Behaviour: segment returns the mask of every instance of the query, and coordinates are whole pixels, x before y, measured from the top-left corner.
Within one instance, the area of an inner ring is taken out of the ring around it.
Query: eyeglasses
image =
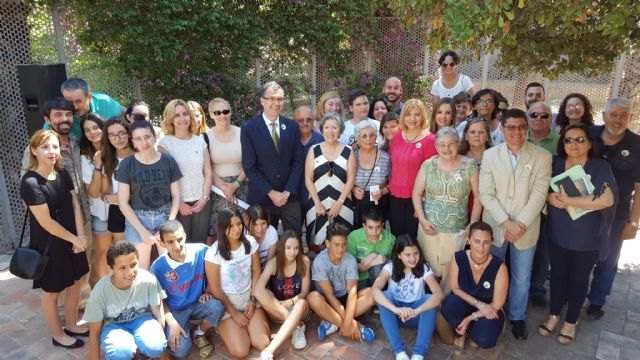
[[[528,116],[533,119],[538,118],[538,117],[542,119],[548,119],[550,118],[550,114],[549,113],[545,113],[531,112],[533,113],[529,113]]]
[[[228,109],[224,109],[226,110],[218,111],[213,111],[212,114],[216,116],[219,116],[223,114],[223,115],[227,115],[230,114],[231,111]]]
[[[283,103],[284,102],[284,98],[280,97],[272,97],[266,98],[268,97],[261,97],[265,100],[271,102],[279,103]]]
[[[328,176],[331,177],[332,177],[334,173],[334,169],[335,163],[333,161],[329,161],[328,163],[329,169]]]
[[[442,62],[441,67],[445,68],[448,67],[453,67],[457,65],[457,64],[453,62],[451,63],[443,63]]]
[[[452,142],[446,143],[436,142],[436,147],[444,149],[452,147],[458,146],[458,142]]]
[[[480,99],[476,102],[477,106],[479,104],[483,105],[487,105],[494,104],[494,100],[492,99]]]
[[[522,125],[518,126],[512,125],[505,125],[504,128],[509,131],[526,131],[528,127],[526,126],[528,125]]]
[[[563,141],[564,144],[571,144],[575,143],[582,144],[586,142],[587,141],[586,137],[582,136],[580,136],[575,138],[567,137],[564,138]]]
[[[567,104],[567,109],[579,109],[583,108],[583,105],[581,104]]]
[[[120,131],[117,133],[108,133],[108,138],[114,140],[120,138],[124,138],[128,136],[128,133],[125,131]]]

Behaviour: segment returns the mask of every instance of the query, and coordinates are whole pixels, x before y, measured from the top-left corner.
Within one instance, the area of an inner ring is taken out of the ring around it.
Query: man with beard
[[[628,128],[631,117],[631,101],[624,97],[616,97],[609,100],[605,105],[603,115],[604,125],[592,127],[591,131],[594,141],[593,145],[600,156],[609,163],[618,186],[618,201],[614,219],[609,233],[601,235],[609,238],[602,241],[609,241],[609,251],[605,259],[600,253],[600,258],[593,271],[593,277],[588,298],[590,304],[587,310],[587,315],[593,320],[599,319],[605,314],[602,309],[606,302],[606,297],[610,294],[617,270],[617,266],[623,241],[636,238],[640,216],[640,161],[640,136],[631,132]]]
[[[86,190],[82,179],[81,166],[81,158],[79,145],[77,140],[70,135],[74,120],[74,113],[75,109],[73,103],[61,97],[57,97],[46,101],[43,106],[43,116],[47,127],[57,133],[60,141],[61,153],[63,166],[69,173],[80,199],[80,203],[84,216],[83,223],[86,225],[91,218]],[[22,161],[21,176],[28,170],[29,150],[29,145],[24,152]],[[87,234],[91,234],[90,228]]]
[[[391,103],[395,112],[399,115],[402,109],[403,104],[400,100],[403,91],[401,81],[398,77],[390,77],[385,81],[384,86],[382,92],[387,98]]]

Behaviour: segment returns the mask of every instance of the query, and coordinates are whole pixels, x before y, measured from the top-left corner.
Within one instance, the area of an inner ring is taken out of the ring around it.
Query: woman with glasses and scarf
[[[441,98],[452,98],[461,92],[465,92],[472,96],[475,92],[473,83],[468,76],[457,72],[457,68],[460,58],[455,52],[450,50],[442,53],[438,61],[440,68],[440,76],[433,84],[431,92],[431,99],[432,105],[437,104]]]
[[[306,234],[310,248],[317,253],[321,250],[326,236],[326,229],[330,222],[339,221],[351,227],[354,221],[354,214],[352,200],[350,194],[355,182],[356,170],[356,162],[352,151],[350,147],[341,143],[339,139],[345,127],[338,114],[334,113],[328,113],[321,119],[320,124],[324,141],[314,146],[308,153],[305,164],[305,184],[309,193],[309,200],[307,204],[306,221],[307,225]]]

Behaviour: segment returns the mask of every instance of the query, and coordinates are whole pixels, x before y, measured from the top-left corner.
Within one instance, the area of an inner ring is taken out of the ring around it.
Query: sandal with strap
[[[558,336],[558,342],[563,345],[568,345],[574,342],[575,339],[574,336],[562,333],[559,333]]]
[[[538,327],[538,331],[540,335],[544,337],[548,337],[550,336],[557,325],[559,321],[559,317],[558,316],[550,315],[548,319],[543,323],[541,323]],[[551,320],[555,320],[555,322],[552,327],[549,324]]]
[[[563,345],[568,345],[574,342],[577,329],[577,324],[576,322],[573,329],[573,333],[571,334],[564,332],[563,333],[564,327],[561,330],[558,335],[558,342]],[[565,325],[569,324],[565,322]]]

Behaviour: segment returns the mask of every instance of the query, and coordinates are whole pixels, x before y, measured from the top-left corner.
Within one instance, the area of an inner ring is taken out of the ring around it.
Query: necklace
[[[409,137],[408,132],[404,132],[404,136],[407,141],[407,142],[412,143],[420,136],[422,132],[418,132],[417,136],[416,134],[412,139],[409,139]]]
[[[478,263],[473,257],[473,256],[470,252],[469,256],[476,270],[477,270],[481,269],[488,260],[490,256],[488,254],[487,257],[485,259]]]

